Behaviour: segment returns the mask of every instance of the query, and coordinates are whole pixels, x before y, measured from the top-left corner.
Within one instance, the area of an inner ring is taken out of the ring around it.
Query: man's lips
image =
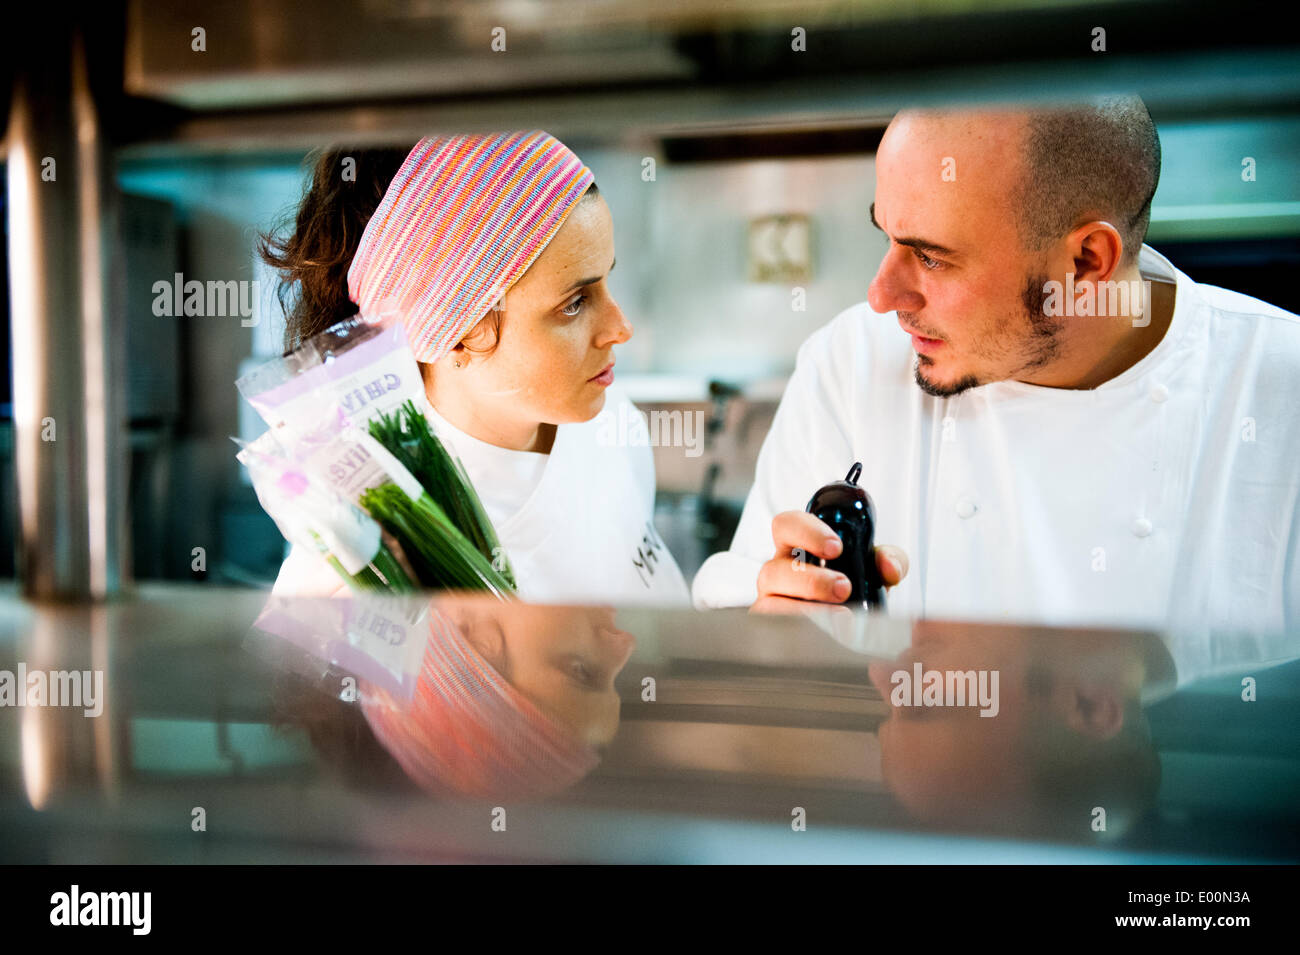
[[[589,382],[604,384],[610,383],[613,378],[613,370],[615,362],[611,362],[597,374],[588,379]]]
[[[899,324],[902,329],[911,336],[914,350],[921,353],[928,354],[938,349],[945,344],[944,340],[925,336],[905,324],[900,317]]]

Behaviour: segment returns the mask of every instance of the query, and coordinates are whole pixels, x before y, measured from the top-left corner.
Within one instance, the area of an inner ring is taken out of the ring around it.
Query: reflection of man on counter
[[[1127,830],[1154,802],[1161,771],[1143,708],[1173,690],[1174,667],[1166,649],[1153,634],[1110,631],[1049,631],[922,621],[915,623],[910,646],[892,663],[873,663],[869,669],[871,682],[890,705],[890,717],[878,728],[883,778],[888,789],[916,819],[942,825],[1022,831],[1071,838],[1111,838]],[[928,674],[999,675],[996,713],[947,705],[914,707],[897,692],[901,681],[914,666]]]
[[[1300,616],[1300,318],[1259,300],[1194,282],[1144,242],[1160,166],[1160,142],[1145,106],[1134,98],[1048,110],[899,114],[878,148],[873,220],[890,242],[864,303],[850,308],[806,340],[758,461],[756,478],[731,548],[708,559],[693,582],[696,605],[779,609],[844,600],[848,581],[809,558],[836,557],[838,540],[802,509],[814,491],[859,461],[878,514],[877,540],[898,546],[877,554],[890,591],[890,612],[914,616],[1124,625],[1200,624],[1276,630]]]

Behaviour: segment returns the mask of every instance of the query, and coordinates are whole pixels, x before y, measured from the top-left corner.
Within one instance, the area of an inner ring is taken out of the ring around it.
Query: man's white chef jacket
[[[863,462],[860,484],[872,495],[878,515],[876,542],[899,545],[910,555],[910,574],[888,597],[890,615],[1130,626],[1178,625],[1273,631],[1300,618],[1300,317],[1245,295],[1196,283],[1147,245],[1138,259],[1143,278],[1177,283],[1172,324],[1157,347],[1127,371],[1093,390],[1061,390],[1008,381],[988,384],[947,399],[928,396],[915,384],[911,341],[892,314],[876,314],[865,303],[851,307],[805,341],[757,463],[756,477],[730,550],[709,557],[693,582],[693,598],[699,608],[746,605],[755,601],[757,571],[773,554],[771,520],[779,511],[803,510],[817,487],[844,478],[854,461]]]

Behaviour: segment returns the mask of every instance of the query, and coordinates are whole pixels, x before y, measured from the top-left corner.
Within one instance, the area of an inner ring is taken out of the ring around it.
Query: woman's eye
[[[587,295],[580,295],[561,309],[562,313],[567,316],[573,317],[579,314],[587,299]]]
[[[570,668],[572,674],[575,679],[582,684],[587,685],[591,684],[591,672],[582,661],[578,659],[574,659],[571,663]]]

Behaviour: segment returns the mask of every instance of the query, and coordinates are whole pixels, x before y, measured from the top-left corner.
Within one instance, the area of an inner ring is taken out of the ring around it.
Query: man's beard
[[[1048,296],[1046,286],[1049,280],[1046,274],[1027,277],[1022,293],[1022,303],[1028,322],[1031,335],[1028,345],[1030,357],[1013,374],[1040,367],[1052,361],[1059,353],[1060,345],[1057,335],[1063,324],[1061,318],[1047,315],[1044,307]],[[922,368],[935,364],[929,356],[917,355],[914,365],[914,377],[919,388],[928,395],[941,398],[951,397],[986,383],[973,374],[967,375],[950,384],[938,384],[922,376]]]
[[[933,365],[933,360],[929,356],[917,355],[914,365],[914,374],[916,383],[922,391],[929,395],[940,398],[952,397],[972,388],[980,386],[982,382],[974,375],[968,375],[949,385],[943,385],[932,382],[925,378],[920,371],[923,365]]]

